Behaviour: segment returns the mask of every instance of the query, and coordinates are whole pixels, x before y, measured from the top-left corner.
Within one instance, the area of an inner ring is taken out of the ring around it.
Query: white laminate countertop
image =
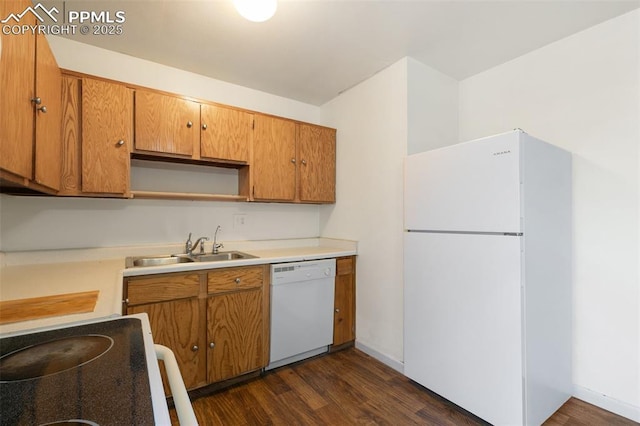
[[[226,242],[224,251],[239,250],[258,258],[211,262],[199,262],[151,267],[125,268],[125,258],[129,256],[163,255],[181,252],[182,245],[146,246],[28,252],[14,252],[0,253],[0,301],[13,300],[87,291],[100,291],[94,312],[44,318],[0,325],[0,335],[15,332],[120,315],[122,307],[122,282],[124,276],[132,276],[260,264],[289,262],[355,255],[357,251],[357,243],[353,241],[321,238],[308,239]]]

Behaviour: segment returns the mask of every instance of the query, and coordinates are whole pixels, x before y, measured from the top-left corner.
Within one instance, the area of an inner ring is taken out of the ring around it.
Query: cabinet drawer
[[[336,274],[339,275],[344,275],[353,273],[353,257],[346,257],[342,258],[338,258],[336,262]]]
[[[261,266],[254,266],[250,267],[226,268],[215,271],[208,272],[208,293],[224,292],[236,290],[261,287],[263,283],[263,274],[264,268]]]
[[[200,278],[198,274],[179,275],[157,275],[140,278],[128,278],[127,297],[129,306],[147,303],[151,303],[171,300],[198,296],[200,285]]]

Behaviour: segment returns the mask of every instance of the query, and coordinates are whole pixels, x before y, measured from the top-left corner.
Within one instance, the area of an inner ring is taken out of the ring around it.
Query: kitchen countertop
[[[43,318],[0,325],[0,334],[15,332],[120,315],[122,304],[122,281],[124,276],[132,276],[262,264],[300,261],[353,255],[357,254],[357,243],[353,241],[321,238],[308,239],[226,242],[223,251],[242,251],[258,258],[211,262],[199,262],[150,267],[125,268],[125,258],[129,256],[140,256],[163,255],[183,252],[183,245],[145,246],[27,252],[9,252],[0,254],[0,301],[3,301],[96,290],[100,291],[94,312]]]

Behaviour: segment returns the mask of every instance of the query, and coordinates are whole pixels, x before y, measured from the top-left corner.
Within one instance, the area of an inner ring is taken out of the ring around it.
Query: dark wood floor
[[[262,377],[193,401],[193,407],[200,425],[385,425],[481,425],[482,421],[416,384],[387,366],[356,349],[352,348],[346,350],[270,371]],[[638,425],[636,423],[576,399],[572,398],[544,424],[550,426],[569,425],[573,426]],[[172,409],[171,414],[173,424],[178,424],[176,415]]]

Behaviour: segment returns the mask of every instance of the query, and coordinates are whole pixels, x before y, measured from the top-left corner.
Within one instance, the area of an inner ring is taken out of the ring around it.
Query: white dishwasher
[[[333,341],[334,295],[334,283],[336,267],[335,259],[318,260],[288,263],[271,265],[271,331],[270,362],[266,369],[272,369],[326,352]]]

